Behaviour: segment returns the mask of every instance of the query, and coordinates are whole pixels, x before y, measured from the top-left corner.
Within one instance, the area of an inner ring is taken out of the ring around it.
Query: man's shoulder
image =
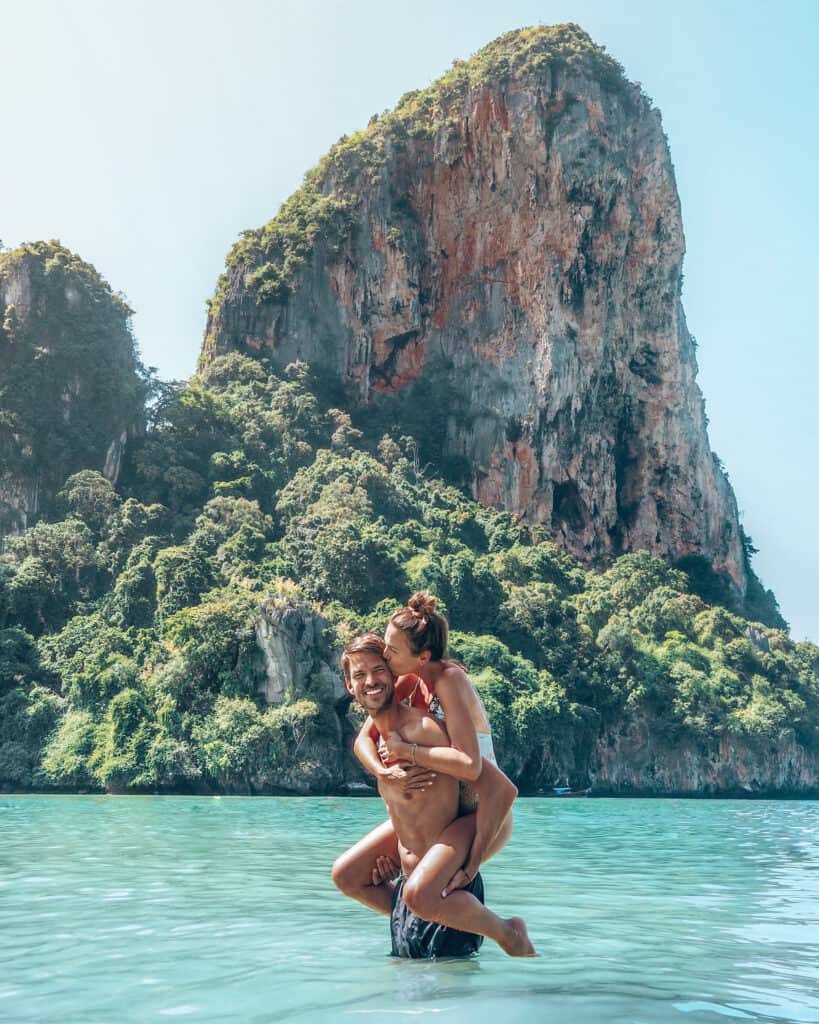
[[[412,706],[402,708],[402,731],[406,734],[409,740],[424,745],[438,745],[443,739],[448,746],[448,739],[446,731],[437,719],[424,710]]]
[[[431,717],[424,709],[409,705],[405,705],[400,708],[400,715],[402,726],[421,724],[425,718]]]

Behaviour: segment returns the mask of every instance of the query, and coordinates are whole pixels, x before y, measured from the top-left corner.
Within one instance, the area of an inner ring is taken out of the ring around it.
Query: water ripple
[[[396,962],[387,957],[386,922],[334,892],[327,873],[334,856],[384,817],[377,800],[0,797],[0,1017],[5,1022],[127,1022],[177,1016],[194,1021],[334,1021],[378,1015],[506,1024],[545,1018],[560,1024],[696,1024],[727,1019],[819,1024],[819,806],[816,802],[584,801],[521,801],[512,844],[485,869],[488,903],[501,914],[523,913],[542,956],[532,961],[511,961],[487,941],[478,959],[462,962]]]

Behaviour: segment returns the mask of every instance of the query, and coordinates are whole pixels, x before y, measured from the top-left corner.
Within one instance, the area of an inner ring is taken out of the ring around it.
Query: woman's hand
[[[417,744],[411,744],[404,741],[398,732],[393,732],[386,738],[382,738],[379,748],[379,754],[382,760],[385,764],[389,761],[405,761],[411,764],[412,760],[413,749],[417,747]]]
[[[471,876],[467,873],[468,865],[463,866],[465,867],[459,869],[443,889],[441,893],[442,898],[446,898],[452,892],[467,886],[474,880],[474,875]]]
[[[415,790],[424,790],[431,786],[435,778],[435,773],[417,766],[404,768],[399,765],[392,765],[382,769],[379,773],[379,778],[396,784],[405,795]]]

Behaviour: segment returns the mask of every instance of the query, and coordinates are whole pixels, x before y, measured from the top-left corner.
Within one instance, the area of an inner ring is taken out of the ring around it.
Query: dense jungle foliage
[[[814,750],[819,746],[819,648],[702,601],[702,567],[692,576],[642,552],[623,556],[604,572],[589,571],[557,547],[544,532],[472,502],[422,464],[413,438],[356,428],[300,363],[277,376],[261,361],[234,354],[218,359],[184,387],[167,387],[153,408],[147,436],[132,443],[118,491],[98,473],[86,469],[66,479],[51,514],[17,537],[8,537],[0,561],[0,784],[8,788],[269,792],[307,777],[313,789],[333,789],[343,780],[342,725],[347,712],[338,687],[312,678],[274,705],[264,700],[265,662],[255,636],[261,608],[291,609],[326,626],[317,642],[330,662],[339,643],[363,628],[382,628],[389,612],[413,590],[425,586],[440,597],[456,630],[451,649],[468,666],[490,712],[501,762],[525,792],[556,783],[548,766],[586,750],[603,723],[642,713],[671,744],[683,736],[707,742],[727,732],[767,745],[791,736]]]

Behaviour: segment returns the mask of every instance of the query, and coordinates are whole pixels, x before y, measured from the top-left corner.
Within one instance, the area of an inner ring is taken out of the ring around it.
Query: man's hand
[[[399,865],[389,857],[378,857],[372,872],[372,884],[375,886],[391,882],[399,875],[400,871]]]

